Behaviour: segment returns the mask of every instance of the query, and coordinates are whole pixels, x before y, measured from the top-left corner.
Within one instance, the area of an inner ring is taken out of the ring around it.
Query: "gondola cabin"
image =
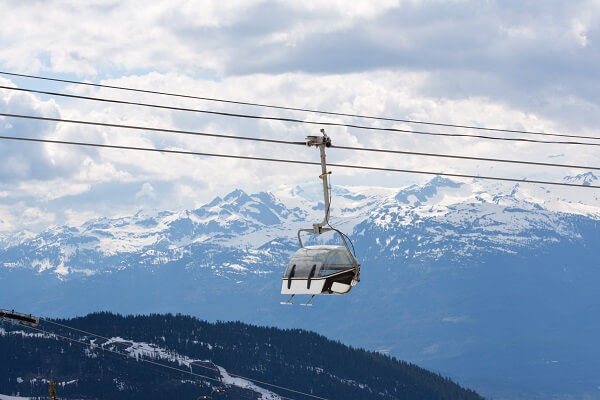
[[[319,147],[321,158],[321,173],[319,177],[322,181],[325,210],[323,222],[313,224],[312,228],[298,230],[298,239],[300,247],[292,256],[282,279],[281,294],[291,295],[289,299],[281,304],[289,305],[296,294],[307,294],[312,296],[304,305],[309,306],[316,295],[327,294],[346,294],[360,281],[360,266],[354,254],[354,248],[349,238],[350,244],[353,249],[351,253],[345,234],[332,226],[329,221],[330,205],[330,200],[328,177],[330,173],[326,167],[325,147],[331,147],[331,140],[321,128],[322,137],[308,135],[306,145]],[[336,232],[345,246],[318,245],[314,246],[304,246],[301,237],[301,232],[307,232],[317,236],[330,231]]]
[[[358,262],[345,246],[318,245],[301,247],[291,258],[283,277],[281,293],[290,295],[301,294],[317,295],[322,294],[346,294],[351,290],[359,267]]]

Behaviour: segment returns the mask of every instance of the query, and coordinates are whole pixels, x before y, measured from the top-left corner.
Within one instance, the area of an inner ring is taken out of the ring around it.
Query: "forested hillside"
[[[96,313],[80,318],[53,321],[74,328],[104,336],[103,339],[45,322],[39,327],[47,333],[37,332],[26,327],[4,323],[0,331],[0,393],[27,396],[47,396],[47,381],[52,378],[57,382],[60,399],[156,399],[161,398],[196,399],[200,396],[215,399],[278,399],[279,395],[295,399],[307,399],[311,397],[260,384],[255,386],[248,381],[230,376],[234,374],[330,399],[348,400],[389,399],[481,399],[476,393],[462,388],[450,380],[413,365],[382,354],[352,348],[307,331],[259,327],[236,322],[210,323],[182,315],[123,316],[107,313]],[[140,361],[144,359],[181,370],[171,369]],[[88,345],[66,340],[65,337],[84,342]],[[123,353],[130,357],[115,354],[111,351]]]

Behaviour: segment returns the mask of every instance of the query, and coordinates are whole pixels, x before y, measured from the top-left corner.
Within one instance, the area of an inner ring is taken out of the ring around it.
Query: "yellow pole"
[[[53,380],[50,380],[49,385],[49,391],[50,399],[48,400],[58,400],[57,396],[56,398],[56,393],[55,384]]]

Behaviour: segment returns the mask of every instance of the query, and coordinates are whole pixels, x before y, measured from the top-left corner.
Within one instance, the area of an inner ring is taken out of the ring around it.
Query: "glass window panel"
[[[345,247],[337,246],[310,246],[299,249],[292,257],[283,278],[289,278],[291,273],[296,278],[308,278],[314,265],[316,265],[314,277],[323,277],[346,270],[355,268],[351,257]]]

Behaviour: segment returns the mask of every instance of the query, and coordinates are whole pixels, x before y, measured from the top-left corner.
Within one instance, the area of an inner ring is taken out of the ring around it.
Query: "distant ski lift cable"
[[[196,109],[121,100],[71,94],[13,87],[0,85],[0,89],[18,91],[85,100],[110,103],[154,108],[175,111],[190,112],[239,118],[297,123],[321,126],[331,126],[351,128],[365,130],[391,132],[433,136],[471,138],[478,139],[508,141],[514,141],[534,143],[574,145],[599,145],[597,143],[566,141],[553,141],[534,139],[491,136],[454,133],[439,132],[417,131],[406,129],[379,127],[334,122],[306,120],[293,118],[255,115],[200,109]],[[595,140],[600,140],[600,137],[549,134],[545,136],[557,136],[588,139]]]
[[[274,162],[283,163],[309,165],[321,165],[320,163],[307,161],[258,157],[237,155],[197,152],[181,150],[162,149],[94,143],[57,140],[49,139],[42,139],[7,136],[0,136],[0,140],[6,140],[69,145],[102,148],[139,151],[185,155],[216,157],[234,159]],[[341,164],[329,163],[328,165],[334,167],[357,169],[372,171],[394,172],[463,178],[481,179],[511,182],[583,188],[594,189],[600,189],[600,186],[547,181],[485,176],[439,172],[410,170],[380,167],[354,165],[350,164]]]
[[[209,97],[181,94],[170,92],[148,90],[121,86],[94,83],[24,74],[14,73],[0,70],[0,74],[4,75],[49,81],[89,86],[91,87],[106,88],[134,92],[160,95],[174,97],[200,100],[214,102],[266,108],[310,113],[326,115],[348,117],[382,121],[424,125],[465,129],[510,133],[519,133],[533,135],[564,137],[587,139],[600,139],[596,137],[562,134],[514,129],[494,128],[461,124],[455,124],[416,120],[375,116],[360,114],[320,110],[308,108],[292,107],[266,104],[262,103],[240,101]]]
[[[311,394],[266,382],[236,374],[231,373],[227,371],[230,376],[244,379],[252,382],[270,386],[275,388],[310,397],[322,400],[329,400],[326,398]],[[84,330],[76,328],[50,320],[43,318],[39,318],[40,321],[51,324],[83,334],[100,338],[107,341],[111,340],[110,338]],[[195,373],[148,360],[141,357],[138,360],[150,363],[156,365],[192,375],[220,383],[220,380]],[[80,343],[90,347],[91,344],[75,339],[69,338],[52,332],[48,332],[35,328],[33,329],[68,340]],[[132,357],[128,354],[100,347],[96,345],[103,350],[119,354],[129,358]],[[190,363],[213,371],[218,371],[218,370],[200,365],[195,362]],[[287,399],[289,398],[279,395],[277,396]]]
[[[180,134],[228,139],[262,142],[275,144],[294,145],[306,146],[306,142],[289,141],[273,139],[260,138],[193,131],[160,128],[136,125],[118,124],[90,121],[46,117],[5,113],[0,113],[0,117],[20,118],[54,122],[98,126],[112,128],[139,130],[166,133]],[[505,163],[516,164],[533,165],[547,167],[570,168],[590,170],[600,170],[600,167],[540,162],[467,156],[447,154],[408,151],[388,149],[380,149],[346,146],[332,145],[331,148],[336,148],[344,150],[372,152],[444,158]],[[594,145],[600,146],[600,143]]]
[[[127,358],[131,358],[131,355],[107,348],[102,347],[76,339],[71,338],[67,336],[61,335],[54,332],[45,331],[45,330],[24,325],[25,328],[33,330],[48,336],[53,337],[59,338],[67,341],[81,344],[85,346],[96,346],[100,350],[116,354],[123,356]],[[219,380],[214,378],[192,372],[187,370],[181,369],[164,364],[149,360],[142,357],[136,360],[140,361],[176,371],[182,373],[188,374],[208,380],[219,382]]]

